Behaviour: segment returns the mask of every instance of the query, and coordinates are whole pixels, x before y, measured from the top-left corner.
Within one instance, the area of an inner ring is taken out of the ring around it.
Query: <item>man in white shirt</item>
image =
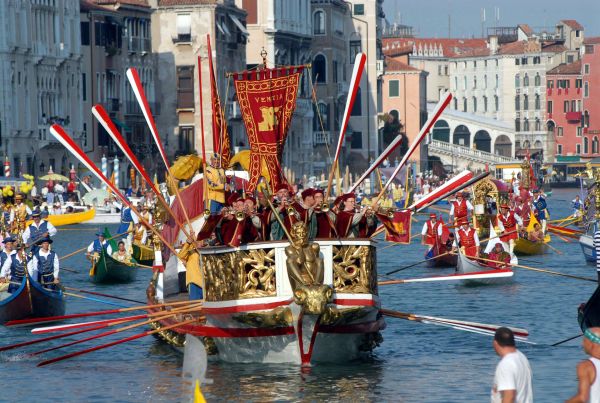
[[[33,255],[28,265],[28,270],[30,277],[39,282],[44,288],[55,289],[54,284],[59,284],[59,259],[56,252],[50,250],[50,245],[53,241],[48,237],[42,239],[37,242],[39,248]]]
[[[41,211],[37,207],[31,214],[33,221],[33,223],[28,226],[23,233],[22,238],[24,243],[28,246],[32,246],[31,252],[35,253],[38,249],[37,243],[40,239],[48,237],[52,237],[56,235],[57,230],[50,222],[41,219]]]
[[[497,354],[501,359],[496,368],[491,395],[491,403],[533,403],[532,372],[529,363],[525,355],[516,349],[514,335],[512,331],[504,326],[496,330],[493,343],[494,349]]]

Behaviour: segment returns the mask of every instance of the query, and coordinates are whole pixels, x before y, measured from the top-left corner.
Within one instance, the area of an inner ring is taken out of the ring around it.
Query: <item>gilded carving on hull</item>
[[[233,316],[233,319],[241,323],[255,327],[262,328],[286,326],[291,326],[293,318],[291,310],[287,307],[279,307],[269,311],[251,312]]]
[[[230,252],[214,255],[202,255],[202,262],[205,279],[206,301],[215,301],[263,297],[276,295],[275,254],[275,249],[260,249],[254,250]]]
[[[475,185],[474,190],[474,204],[485,204],[487,200],[486,201],[486,197],[489,196],[495,199],[498,197],[498,190],[494,183],[488,179],[485,179]]]
[[[374,270],[375,264],[375,255],[369,246],[364,245],[360,246],[347,246],[333,247],[333,281],[335,292],[354,293],[377,293],[376,274]]]

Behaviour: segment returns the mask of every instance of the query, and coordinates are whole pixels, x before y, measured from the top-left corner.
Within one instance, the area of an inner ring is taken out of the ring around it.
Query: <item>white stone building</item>
[[[46,172],[51,164],[56,173],[67,173],[73,160],[69,153],[53,139],[47,128],[54,122],[60,123],[76,140],[81,140],[82,129],[81,74],[81,56],[79,24],[79,0],[14,0],[0,2],[0,62],[0,156],[3,162],[7,157],[12,165],[12,174],[27,173],[38,175]]]

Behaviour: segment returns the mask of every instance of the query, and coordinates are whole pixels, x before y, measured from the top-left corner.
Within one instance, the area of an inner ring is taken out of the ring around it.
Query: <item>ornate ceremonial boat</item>
[[[504,269],[497,269],[489,266],[482,262],[477,261],[468,257],[464,253],[459,253],[458,256],[457,269],[457,273],[463,274],[467,274],[491,272],[503,272],[510,273],[514,271],[510,268]],[[482,285],[503,284],[512,282],[513,275],[509,277],[492,278],[470,279],[461,280],[463,283],[469,285]],[[514,256],[513,260],[517,259]]]
[[[98,261],[93,262],[89,274],[90,281],[94,283],[104,283],[108,284],[119,283],[128,283],[134,281],[137,275],[138,270],[135,266],[135,261],[132,260],[127,263],[114,259],[104,252],[98,255]]]
[[[223,247],[202,248],[200,269],[204,282],[205,299],[203,313],[206,317],[206,324],[199,326],[187,326],[161,333],[164,339],[177,346],[181,346],[185,333],[201,337],[211,352],[224,361],[231,362],[295,363],[305,365],[314,362],[340,362],[356,359],[362,353],[371,351],[381,340],[380,332],[386,324],[379,314],[379,301],[377,286],[376,253],[374,243],[369,240],[347,239],[318,241],[304,246],[318,251],[319,259],[312,268],[318,272],[313,282],[306,276],[300,276],[289,263],[291,246],[289,242],[269,242],[249,244],[237,248]],[[166,269],[148,289],[149,300],[153,303],[160,300],[160,291],[165,299],[181,298],[176,259],[172,258],[166,265]],[[161,321],[155,327],[170,325],[170,321]]]
[[[33,317],[39,317],[62,316],[65,312],[65,300],[62,290],[51,290],[44,288],[37,282],[30,279],[28,281],[24,279],[17,290],[10,294],[7,292],[0,292],[0,323],[4,323],[10,320],[15,320]]]
[[[546,253],[548,249],[548,245],[551,241],[551,235],[546,232],[543,242],[535,242],[521,237],[516,240],[514,250],[515,254],[524,255],[538,255]],[[529,234],[534,228],[534,224],[540,224],[532,213],[526,230]]]
[[[596,231],[597,226],[596,222],[590,222],[587,227],[586,231],[579,239],[579,243],[586,261],[589,264],[596,264],[596,258],[597,260],[596,252],[594,244],[594,234]]]

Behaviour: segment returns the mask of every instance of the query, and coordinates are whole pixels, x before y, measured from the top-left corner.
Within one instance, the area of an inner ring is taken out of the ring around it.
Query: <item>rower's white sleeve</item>
[[[438,225],[437,235],[441,237],[443,232],[443,225],[439,224],[441,225]]]
[[[147,239],[147,231],[145,230],[144,229],[141,241],[142,244],[145,244]]]
[[[475,244],[476,246],[480,246],[480,241],[478,236],[477,231],[474,231],[474,235],[473,233]]]
[[[54,261],[54,270],[53,274],[55,279],[59,278],[59,259],[57,254],[55,254]]]
[[[2,278],[6,278],[9,276],[10,272],[11,265],[12,263],[12,259],[10,254],[4,263],[0,271],[0,277]]]
[[[513,213],[516,221],[518,225],[522,226],[523,225],[523,221],[521,217],[519,217],[521,216],[515,213]]]
[[[32,210],[29,208],[30,207],[26,205],[25,208],[26,206],[26,211],[28,215],[31,215],[32,214]]]
[[[133,212],[132,210],[132,215],[131,213],[133,223],[136,224],[140,221],[140,220],[137,214],[133,213]]]
[[[55,226],[49,222],[47,222],[48,233],[51,238],[57,234],[57,230]]]
[[[505,228],[501,220],[497,218],[498,228],[501,231],[505,231]]]
[[[109,243],[106,247],[106,253],[110,256],[112,256],[113,250],[112,252],[112,248],[110,244]]]
[[[466,205],[468,210],[473,210],[473,206],[468,199],[467,201],[466,199]]]
[[[35,279],[37,282],[37,273],[38,261],[36,256],[34,255],[32,259],[31,258],[27,264],[27,266],[28,272],[31,278]]]
[[[90,243],[90,244],[87,249],[87,252],[92,253],[94,250],[94,242]]]
[[[22,235],[23,242],[27,245],[30,239],[30,230],[29,225],[25,230]]]
[[[421,232],[421,236],[422,234],[423,236],[427,234],[427,222],[425,222],[423,226],[423,228]]]
[[[452,202],[451,201],[450,206],[451,206],[449,214],[450,216],[454,216],[454,203]]]

